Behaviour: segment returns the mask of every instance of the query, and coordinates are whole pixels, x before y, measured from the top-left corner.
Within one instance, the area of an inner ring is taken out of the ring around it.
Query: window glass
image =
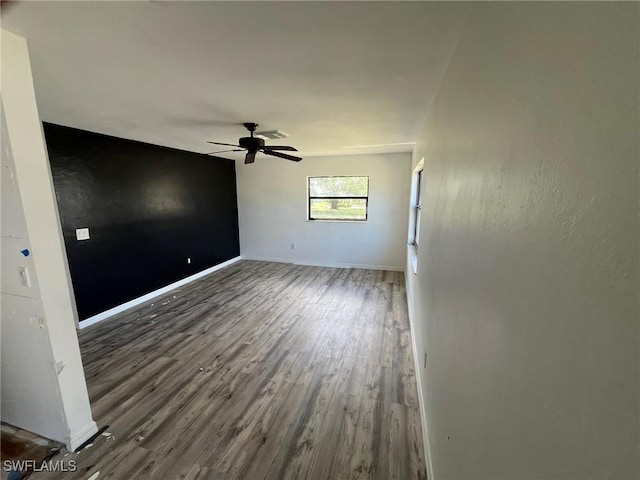
[[[308,220],[357,221],[365,221],[368,217],[368,202],[369,176],[324,176],[322,177],[308,177]]]
[[[417,247],[419,243],[420,225],[421,221],[422,199],[423,177],[423,170],[420,170],[418,173],[416,195],[415,219],[414,220],[414,245]]]

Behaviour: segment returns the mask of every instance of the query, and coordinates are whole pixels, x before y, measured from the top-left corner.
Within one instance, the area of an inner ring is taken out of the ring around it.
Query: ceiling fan
[[[258,125],[257,123],[243,123],[244,127],[250,132],[250,137],[243,137],[239,139],[239,145],[209,141],[207,143],[218,145],[233,147],[239,147],[234,149],[208,153],[210,155],[227,152],[247,151],[244,164],[254,163],[257,151],[265,154],[297,162],[301,161],[302,158],[279,152],[280,151],[297,151],[297,149],[291,146],[266,146],[263,138],[254,137],[254,133]]]

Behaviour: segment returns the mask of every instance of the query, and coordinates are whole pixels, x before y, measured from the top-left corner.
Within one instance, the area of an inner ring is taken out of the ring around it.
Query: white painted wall
[[[58,436],[65,430],[64,418],[60,411],[61,399],[52,365],[53,359],[47,329],[40,328],[39,321],[44,318],[44,314],[32,255],[25,257],[19,252],[25,248],[31,250],[15,175],[15,169],[3,111],[2,126],[2,167],[0,171],[2,220],[1,242],[1,324],[0,328],[1,342],[1,388],[2,420],[50,438]],[[31,283],[31,288],[24,288],[18,283],[17,267],[27,267]],[[33,399],[26,409],[25,398]],[[52,392],[54,395],[42,395],[43,391]]]
[[[424,156],[426,183],[417,276],[407,269],[411,312],[419,359],[428,351],[427,367],[418,371],[425,400],[433,479],[562,478],[640,478],[639,420],[639,232],[638,228],[639,156],[639,3],[476,3],[428,114],[413,157],[414,165]]]
[[[24,39],[3,30],[2,39],[2,193],[1,251],[2,255],[1,384],[2,420],[14,425],[62,442],[72,450],[98,430],[91,413],[75,327],[77,318],[50,170],[34,93],[27,46]],[[17,266],[27,267],[32,285],[26,289],[18,283]],[[19,252],[26,248],[31,252],[27,258]]]
[[[406,177],[410,170],[411,156],[407,152],[383,155],[361,155],[305,158],[300,164],[260,155],[252,165],[237,164],[237,175],[241,254],[245,258],[331,266],[351,266],[404,270],[407,222],[406,207],[409,200],[409,185]],[[369,175],[369,220],[365,222],[331,222],[307,221],[307,177],[324,175]],[[296,244],[296,250],[291,250],[291,242]]]

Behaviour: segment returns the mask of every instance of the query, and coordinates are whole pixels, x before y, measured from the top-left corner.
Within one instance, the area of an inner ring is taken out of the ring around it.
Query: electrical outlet
[[[291,249],[294,250],[296,249],[296,243],[291,243]]]
[[[189,257],[187,257],[187,264],[191,264],[191,258]]]

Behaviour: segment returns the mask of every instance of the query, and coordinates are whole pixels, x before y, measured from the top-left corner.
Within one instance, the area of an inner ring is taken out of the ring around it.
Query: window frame
[[[315,175],[313,176],[307,176],[307,221],[316,222],[352,222],[361,223],[369,221],[369,205],[370,183],[370,175]],[[344,177],[350,177],[367,178],[367,196],[311,196],[311,179],[320,178],[341,178]],[[312,218],[311,213],[311,208],[312,200],[365,200],[365,219],[351,218]]]
[[[412,244],[417,250],[419,246],[420,226],[421,222],[422,200],[422,194],[424,183],[424,168],[420,168],[416,173],[416,194],[414,210],[413,235],[413,240]]]
[[[409,217],[409,227],[407,231],[407,247],[408,259],[413,273],[417,275],[418,263],[418,245],[420,242],[420,235],[421,221],[423,206],[424,188],[425,190],[424,156],[418,163],[412,171],[411,180],[411,191]]]

